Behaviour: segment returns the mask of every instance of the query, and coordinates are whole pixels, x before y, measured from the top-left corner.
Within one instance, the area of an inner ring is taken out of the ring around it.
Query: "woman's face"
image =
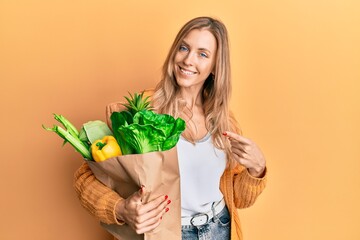
[[[174,72],[178,85],[182,88],[188,88],[192,90],[196,90],[200,91],[204,83],[207,78],[214,70],[217,47],[216,40],[212,33],[205,29],[194,29],[187,34],[181,43],[180,46],[175,55],[174,62]]]

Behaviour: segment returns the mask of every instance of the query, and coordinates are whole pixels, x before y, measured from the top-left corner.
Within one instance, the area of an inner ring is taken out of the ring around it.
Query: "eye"
[[[180,45],[179,50],[180,51],[188,51],[188,48],[186,46],[182,45]]]
[[[205,52],[201,52],[200,55],[202,58],[208,58],[208,56]]]

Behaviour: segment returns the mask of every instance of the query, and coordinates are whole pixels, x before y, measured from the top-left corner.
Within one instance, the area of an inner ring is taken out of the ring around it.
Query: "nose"
[[[193,58],[193,54],[191,52],[187,52],[189,53],[185,55],[183,61],[184,64],[188,66],[194,65],[193,64],[194,60]]]

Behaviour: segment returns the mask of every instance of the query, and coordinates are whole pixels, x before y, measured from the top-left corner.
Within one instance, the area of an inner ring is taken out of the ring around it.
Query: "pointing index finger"
[[[249,145],[251,144],[251,141],[248,139],[240,135],[233,132],[227,131],[226,131],[222,134],[226,137],[230,138],[230,140],[232,139],[236,140],[241,143]]]

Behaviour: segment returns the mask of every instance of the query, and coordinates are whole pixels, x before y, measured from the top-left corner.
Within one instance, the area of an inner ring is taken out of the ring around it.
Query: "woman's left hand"
[[[263,177],[266,166],[266,162],[264,157],[260,149],[254,142],[249,139],[237,134],[232,132],[227,131],[222,134],[230,139],[231,148],[234,159],[247,168],[250,174],[254,177]]]

